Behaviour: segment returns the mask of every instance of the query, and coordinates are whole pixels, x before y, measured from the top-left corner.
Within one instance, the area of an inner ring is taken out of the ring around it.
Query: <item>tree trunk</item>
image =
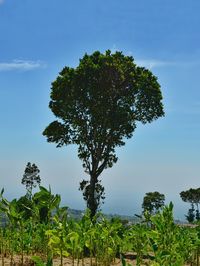
[[[88,199],[88,208],[89,208],[91,212],[90,215],[91,219],[95,216],[97,209],[97,204],[95,196],[95,186],[97,182],[98,181],[96,176],[95,175],[91,175],[90,180],[89,198]]]

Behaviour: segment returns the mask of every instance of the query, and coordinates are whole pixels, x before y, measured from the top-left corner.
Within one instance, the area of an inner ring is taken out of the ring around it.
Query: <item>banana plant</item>
[[[61,266],[63,265],[63,257],[67,257],[71,254],[68,252],[69,246],[69,245],[67,241],[68,228],[67,219],[66,209],[65,208],[61,208],[63,209],[58,210],[57,214],[53,217],[53,222],[54,228],[46,231],[46,235],[48,236],[48,246],[50,247],[52,254],[52,258],[54,254],[61,256],[60,257],[60,262]]]
[[[142,262],[143,264],[143,256],[148,257],[149,243],[147,235],[148,235],[149,227],[144,224],[135,224],[137,225],[133,225],[129,231],[129,240],[132,245],[132,249],[131,250],[136,253],[136,264],[137,266],[141,265]]]
[[[100,223],[99,221],[96,225],[96,242],[95,240],[96,248],[96,255],[99,262],[104,264],[105,265],[109,265],[113,262],[114,262],[116,256],[119,251],[120,247],[122,243],[122,240],[119,234],[120,230],[121,232],[122,224],[118,221],[113,221],[111,222],[104,218],[106,217],[102,217]]]
[[[79,263],[79,259],[83,260],[82,261],[82,265],[86,264],[85,263],[84,260],[84,256],[87,255],[87,251],[89,250],[90,256],[90,263],[92,263],[92,253],[91,240],[89,236],[89,232],[94,226],[90,218],[90,211],[88,210],[87,209],[81,220],[77,222],[73,222],[72,221],[71,226],[75,232],[76,231],[79,235],[78,251],[78,265]]]
[[[49,186],[49,190],[41,186],[40,187],[40,191],[34,194],[32,198],[38,213],[39,213],[40,218],[40,222],[43,222],[47,224],[50,222],[52,215],[53,211],[57,210],[59,207],[59,206],[61,199],[60,195],[56,194],[57,195],[53,195],[51,192],[51,188]]]
[[[14,230],[14,228],[18,228],[20,233],[19,236],[19,241],[21,257],[21,263],[23,266],[24,256],[24,223],[22,217],[23,217],[22,212],[19,212],[17,200],[15,199],[14,199],[10,202],[6,199],[3,196],[4,190],[3,188],[0,194],[0,209],[6,216],[9,222],[9,225],[8,225],[12,233]],[[11,250],[11,264],[13,260],[13,250]],[[11,246],[12,248],[12,243]]]
[[[169,206],[165,206],[161,212],[151,217],[151,221],[153,225],[154,229],[149,232],[149,237],[150,243],[155,257],[154,266],[156,262],[157,264],[164,266],[184,266],[184,258],[180,249],[179,243],[178,239],[180,235],[180,231],[178,226],[174,223],[173,214],[173,204],[170,202]]]

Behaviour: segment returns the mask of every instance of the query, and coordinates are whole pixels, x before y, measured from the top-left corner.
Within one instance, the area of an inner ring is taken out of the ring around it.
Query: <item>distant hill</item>
[[[140,220],[137,217],[124,215],[114,214],[104,214],[106,218],[110,219],[109,220],[113,218],[119,218],[121,220],[133,223],[136,223]],[[76,220],[80,220],[84,214],[86,212],[83,210],[79,210],[68,208],[67,213],[68,211],[68,217]],[[2,213],[0,213],[0,226],[4,226],[7,222],[7,220],[6,216]]]
[[[141,221],[142,220],[138,217],[134,216],[123,215],[117,214],[104,214],[107,219],[118,218],[123,221],[128,222],[134,224],[132,223],[137,223]],[[68,217],[76,220],[80,220],[84,214],[86,212],[83,210],[79,210],[68,208]],[[7,222],[7,219],[3,213],[0,213],[0,226],[4,226]],[[181,224],[179,225],[187,223],[179,220],[175,220],[175,224]]]
[[[104,214],[106,218],[110,219],[109,220],[113,218],[119,218],[121,220],[127,221],[133,223],[137,223],[139,220],[140,219],[134,216],[123,215],[117,214]],[[79,220],[84,215],[84,211],[82,210],[77,210],[69,208],[68,211],[68,213],[69,217]]]

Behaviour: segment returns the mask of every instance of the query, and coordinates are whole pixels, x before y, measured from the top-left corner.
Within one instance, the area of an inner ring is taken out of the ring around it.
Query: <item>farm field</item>
[[[0,202],[0,209],[3,216],[0,229],[0,250],[1,256],[0,265],[4,266],[9,265],[20,265],[24,266],[33,265],[37,266],[92,265],[120,265],[127,266],[131,265],[166,266],[183,266],[188,265],[199,266],[200,242],[200,227],[197,222],[196,226],[189,227],[175,224],[173,216],[173,204],[166,205],[160,211],[153,215],[141,218],[140,222],[136,224],[131,224],[118,218],[108,219],[102,214],[98,212],[92,219],[89,211],[85,212],[80,220],[75,220],[68,216],[67,207],[60,207],[60,203],[61,199],[59,195],[54,195],[44,187],[40,187],[40,191],[34,194],[31,199],[23,197],[18,200],[15,199],[10,202],[4,198],[2,190]],[[121,257],[122,261],[116,259]]]
[[[72,260],[73,259],[65,258],[63,260],[63,266],[69,266],[73,265]],[[14,265],[19,266],[21,262],[20,261],[20,257],[18,256],[17,255],[14,259]],[[30,258],[28,257],[26,258],[25,259],[24,266],[29,266],[31,265]],[[58,258],[53,260],[53,265],[55,266],[59,266],[60,264],[60,258],[59,260]],[[4,261],[4,266],[10,266],[10,260],[9,258],[5,258]],[[118,259],[116,259],[116,261],[110,265],[117,266],[121,265],[121,261]],[[85,258],[84,263],[85,266],[90,266],[90,258]],[[128,260],[126,261],[132,265],[136,265],[136,261],[130,260]],[[81,265],[83,264],[79,263],[79,265],[76,259],[75,262],[74,266]],[[0,262],[0,265],[2,265],[2,262]],[[93,261],[95,261],[94,258]]]
[[[64,258],[63,261],[63,266],[68,265],[73,265],[72,259],[68,258]],[[15,256],[14,258],[14,262],[13,264],[17,266],[20,265],[21,261],[20,263],[21,260],[19,256]],[[25,259],[24,266],[29,266],[31,265],[30,258],[31,257],[25,257]],[[59,258],[55,258],[53,261],[53,265],[55,266],[59,266],[60,264],[60,260]],[[90,266],[91,260],[90,262],[90,258],[85,258],[84,261],[84,265],[86,266]],[[4,266],[10,266],[10,260],[9,258],[5,258],[4,261]],[[116,266],[114,265],[121,265],[121,261],[119,259],[116,259],[116,261],[110,265]],[[80,261],[79,264],[77,260],[76,259],[74,264],[75,266],[79,265],[81,266],[82,264]],[[135,262],[136,261],[126,260],[133,265],[136,265]],[[93,261],[95,262],[95,260],[93,257]],[[2,265],[2,262],[0,262],[0,265]]]

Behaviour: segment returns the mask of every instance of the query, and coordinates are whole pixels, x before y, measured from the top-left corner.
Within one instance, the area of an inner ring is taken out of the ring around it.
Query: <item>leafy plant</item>
[[[180,228],[174,223],[173,214],[173,204],[170,202],[169,206],[165,206],[161,212],[150,218],[154,227],[154,230],[149,231],[149,236],[151,247],[155,257],[155,262],[163,266],[182,266],[184,263],[184,255],[183,257],[184,250],[180,250],[180,243],[178,240],[180,236]]]
[[[52,258],[48,259],[46,263],[44,262],[43,261],[40,257],[36,256],[32,256],[31,260],[37,265],[35,266],[53,266],[53,263]]]

